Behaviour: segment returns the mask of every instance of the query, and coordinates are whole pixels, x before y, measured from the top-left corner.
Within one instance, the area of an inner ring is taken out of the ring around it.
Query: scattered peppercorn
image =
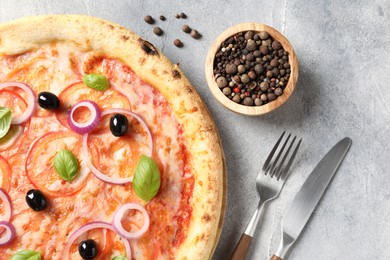
[[[190,33],[191,32],[191,28],[187,25],[183,25],[182,27],[182,31],[186,33]]]
[[[192,30],[191,33],[191,37],[195,39],[199,39],[203,36],[196,30]]]
[[[185,19],[187,18],[187,15],[186,14],[182,12],[181,14],[180,12],[180,18]]]
[[[144,17],[144,21],[149,24],[154,24],[155,22],[155,20],[151,17],[153,16],[148,15]]]
[[[167,18],[163,15],[160,15],[159,19],[162,21],[165,21],[166,19]]]
[[[174,42],[173,42],[176,47],[181,48],[184,46],[182,42],[178,39],[175,39]]]
[[[163,35],[163,30],[159,27],[154,27],[153,32],[155,34],[159,36]]]
[[[175,16],[175,18],[180,19],[180,14],[178,12]]]
[[[214,63],[214,74],[217,84],[225,96],[237,103],[248,106],[262,106],[278,98],[278,96],[282,95],[289,79],[291,72],[288,56],[288,52],[284,50],[282,44],[274,39],[268,32],[264,31],[257,32],[253,31],[239,32],[225,40],[221,45],[215,56]],[[195,30],[191,30],[191,35]]]

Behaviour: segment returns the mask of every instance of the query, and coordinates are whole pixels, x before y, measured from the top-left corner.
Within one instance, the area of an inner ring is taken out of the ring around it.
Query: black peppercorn
[[[163,30],[159,27],[154,27],[153,31],[154,33],[155,34],[159,36],[163,35]]]
[[[144,17],[144,21],[149,24],[154,24],[155,22],[155,20],[151,17],[153,16],[148,15]]]
[[[187,25],[183,25],[182,27],[182,31],[186,33],[190,33],[191,32],[191,28]]]

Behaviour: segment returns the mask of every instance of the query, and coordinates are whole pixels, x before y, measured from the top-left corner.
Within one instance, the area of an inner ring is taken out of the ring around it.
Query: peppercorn
[[[192,30],[190,34],[192,38],[197,39],[199,39],[203,36],[196,30]]]
[[[253,53],[248,53],[246,56],[246,60],[250,62],[254,60],[254,56]]]
[[[262,94],[260,97],[261,100],[263,101],[267,101],[268,99],[266,94]]]
[[[163,30],[159,27],[154,27],[153,31],[154,33],[155,34],[159,36],[163,35]]]
[[[244,98],[243,103],[244,105],[248,106],[252,106],[253,104],[253,99],[249,97],[245,97],[247,98]]]
[[[278,67],[279,65],[279,63],[277,59],[276,58],[272,60],[271,59],[270,65],[274,67]]]
[[[267,47],[271,45],[272,40],[270,39],[266,39],[268,40],[264,40],[262,41],[262,45]]]
[[[243,74],[241,77],[241,82],[245,84],[249,82],[250,80],[249,76],[247,74]]]
[[[259,36],[261,40],[265,40],[269,38],[269,36],[268,32],[264,31],[260,31]]]
[[[237,73],[237,66],[236,66],[232,63],[228,63],[230,64],[227,64],[225,70],[227,71],[225,72],[231,75]]]
[[[268,47],[264,45],[261,45],[259,49],[259,51],[262,53],[260,54],[267,55],[269,52]],[[265,58],[266,60],[266,57],[264,57],[263,56],[263,61],[264,59]]]
[[[237,83],[241,83],[241,79],[239,75],[235,75],[233,78],[233,80]]]
[[[163,15],[160,15],[159,19],[162,21],[165,21],[166,19],[167,18]]]
[[[226,87],[222,89],[223,94],[227,96],[231,94],[232,92],[230,88],[228,87]]]
[[[175,39],[173,43],[174,43],[175,46],[179,48],[183,47],[183,43],[178,39]]]
[[[258,50],[256,50],[253,52],[253,56],[256,58],[260,57],[261,56],[261,52]]]
[[[185,13],[180,13],[180,18],[184,19],[188,17],[187,16]]]
[[[272,47],[274,50],[278,50],[283,47],[282,46],[280,43],[281,42],[279,42],[275,40],[275,41],[272,42]]]
[[[153,16],[148,15],[144,17],[144,21],[149,24],[154,24],[155,22],[155,20],[151,17]]]
[[[239,95],[235,95],[232,99],[234,102],[239,103],[241,102],[241,97]]]
[[[183,25],[182,27],[182,31],[186,33],[190,33],[191,32],[191,28],[187,25]]]
[[[273,72],[269,70],[266,72],[266,76],[269,78],[272,78],[273,76]]]
[[[223,88],[226,87],[228,83],[225,77],[221,76],[220,78],[219,76],[216,80],[217,85],[219,88]]]
[[[276,99],[278,97],[273,93],[268,93],[267,95],[267,99],[270,101],[272,101]]]
[[[266,82],[262,82],[261,81],[260,86],[261,91],[265,92],[266,91],[268,90],[269,86],[270,85]]]
[[[276,88],[274,92],[275,95],[278,96],[282,95],[283,91],[282,88]]]
[[[260,74],[264,71],[263,67],[259,64],[257,64],[254,68],[256,73],[259,75]]]
[[[247,43],[246,48],[248,51],[252,51],[256,50],[257,46],[256,42],[250,39],[249,39]]]
[[[259,98],[255,98],[254,102],[256,106],[261,106],[263,103],[261,99]]]
[[[238,65],[237,70],[238,68],[238,73],[243,74],[245,71],[245,66],[241,65]]]
[[[256,78],[256,74],[255,71],[252,70],[248,72],[248,75],[251,80],[254,80]]]
[[[253,31],[247,31],[244,36],[244,37],[246,40],[253,39],[254,34]]]
[[[257,86],[257,83],[255,81],[251,81],[253,82],[248,83],[247,87],[248,87],[250,91],[254,90]]]

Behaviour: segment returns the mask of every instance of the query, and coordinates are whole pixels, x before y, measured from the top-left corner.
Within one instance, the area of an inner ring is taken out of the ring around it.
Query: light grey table
[[[77,0],[60,1],[16,0],[0,0],[0,23],[24,16],[55,13],[86,14],[110,20],[130,28],[156,45],[174,62],[179,62],[182,69],[201,95],[209,108],[218,127],[226,154],[229,190],[225,222],[221,238],[213,259],[227,259],[255,209],[258,198],[254,184],[254,180],[265,157],[282,131],[287,130],[302,137],[304,141],[291,175],[280,197],[267,207],[250,253],[249,259],[264,259],[276,249],[280,235],[280,220],[294,196],[315,165],[332,145],[345,136],[352,137],[353,143],[351,149],[302,235],[288,259],[315,259],[319,260],[340,259],[362,260],[371,259],[390,259],[390,162],[389,134],[390,130],[390,1],[312,1],[308,0],[276,1],[255,0],[183,1],[165,0],[161,1]],[[270,25],[283,32],[295,48],[300,64],[300,74],[296,90],[286,104],[270,114],[260,117],[247,117],[230,112],[216,102],[206,84],[204,73],[204,64],[207,51],[214,39],[228,27],[241,22],[258,22]],[[162,14],[168,18],[166,22],[157,21],[166,34],[159,38],[152,33],[152,27],[143,21],[143,17],[148,14],[157,17]],[[195,41],[179,30],[184,22],[197,29],[204,35],[201,40]],[[178,49],[171,42],[178,37],[186,44],[184,48]],[[189,17],[185,20],[176,20],[173,15],[178,12],[185,12]]]

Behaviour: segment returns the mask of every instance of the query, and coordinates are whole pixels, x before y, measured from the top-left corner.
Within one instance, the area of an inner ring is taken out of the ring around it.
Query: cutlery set
[[[272,256],[271,260],[280,260],[285,259],[289,250],[299,236],[309,220],[312,213],[346,154],[352,142],[350,138],[346,137],[337,143],[323,158],[317,165],[309,176],[296,195],[284,216],[282,222],[282,231],[281,240],[278,249]],[[296,156],[302,140],[297,141],[295,137],[291,140],[291,134],[289,134],[277,153],[275,153],[282,142],[285,131],[278,140],[268,156],[260,172],[256,178],[256,186],[260,199],[258,206],[248,225],[236,246],[231,256],[230,260],[245,260],[249,250],[251,242],[257,227],[265,204],[278,197],[289,174],[289,170]]]

